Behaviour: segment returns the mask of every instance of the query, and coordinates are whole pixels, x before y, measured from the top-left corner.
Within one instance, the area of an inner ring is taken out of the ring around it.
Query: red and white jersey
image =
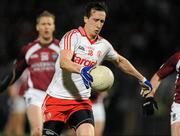
[[[180,52],[177,52],[169,58],[160,68],[157,72],[157,74],[160,78],[161,79],[165,78],[166,77],[174,72],[176,72],[177,73],[175,85],[175,92],[176,90],[175,97],[175,102],[180,103]]]
[[[50,44],[42,46],[38,40],[36,40],[33,42],[23,47],[18,58],[16,62],[16,68],[20,70],[27,68],[29,72],[28,81],[28,87],[37,89],[42,91],[46,91],[48,86],[51,81],[55,71],[55,63],[58,56],[59,50],[60,50],[59,45],[59,41],[55,39],[50,43]]]
[[[77,28],[79,29],[74,29],[70,31],[65,34],[60,42],[60,50],[66,49],[71,50],[74,52],[73,60],[74,62],[83,66],[99,65],[103,60],[112,60],[112,61],[117,59],[117,53],[113,48],[111,44],[106,40],[98,36],[96,40],[92,41],[87,37],[86,33],[82,27]],[[81,75],[76,73],[72,73],[65,71],[60,68],[59,60],[61,56],[61,53],[56,61],[55,70],[56,68],[55,73],[51,83],[50,84],[48,88],[47,93],[51,96],[58,98],[67,99],[86,99],[90,97],[90,95],[91,89],[86,89],[81,76],[79,76]]]

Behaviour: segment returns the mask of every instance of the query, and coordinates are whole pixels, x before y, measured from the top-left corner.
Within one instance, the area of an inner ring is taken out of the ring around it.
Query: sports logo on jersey
[[[58,56],[58,54],[57,53],[53,53],[52,56],[53,60],[56,60]]]
[[[41,61],[45,61],[49,60],[49,56],[47,52],[42,52],[40,58],[41,56]]]
[[[99,58],[102,54],[102,52],[101,51],[97,51],[97,57]]]
[[[74,62],[81,65],[86,66],[91,66],[96,64],[97,62],[98,61],[93,61],[83,58],[80,57],[76,55],[78,54],[75,54],[74,57]]]
[[[85,48],[83,46],[79,46],[78,49],[85,51]]]
[[[48,112],[46,116],[47,119],[50,119],[52,117],[51,112]]]

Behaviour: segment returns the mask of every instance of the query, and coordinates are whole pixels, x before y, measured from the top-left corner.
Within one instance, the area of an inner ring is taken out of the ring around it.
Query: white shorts
[[[30,88],[25,92],[24,96],[27,108],[30,104],[35,105],[41,108],[41,107],[46,96],[46,92],[32,88]]]
[[[105,121],[105,111],[104,104],[101,102],[96,102],[98,103],[93,103],[92,108],[95,122],[98,121]]]
[[[171,107],[171,125],[176,122],[180,122],[180,104],[173,102],[173,103]]]
[[[25,113],[26,109],[25,101],[23,97],[21,96],[19,96],[15,98],[12,103],[11,110],[12,113]]]

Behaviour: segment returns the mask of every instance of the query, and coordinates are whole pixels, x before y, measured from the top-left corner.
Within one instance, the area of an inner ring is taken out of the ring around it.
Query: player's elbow
[[[119,57],[117,60],[117,63],[119,67],[121,67],[127,64],[128,63],[130,62],[125,58],[123,57]]]
[[[60,68],[64,70],[68,70],[68,69],[70,65],[69,60],[65,59],[60,59]]]
[[[125,58],[120,58],[122,59],[119,59],[117,63],[119,68],[125,73],[132,73],[132,66],[129,61]]]

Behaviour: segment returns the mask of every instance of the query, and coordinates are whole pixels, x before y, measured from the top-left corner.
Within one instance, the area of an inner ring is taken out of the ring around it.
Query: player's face
[[[54,21],[52,17],[41,17],[39,20],[39,22],[36,27],[36,28],[39,33],[39,38],[48,39],[52,39],[54,30],[55,30],[55,26]]]
[[[93,10],[92,9],[91,14],[89,18],[88,17],[84,17],[85,27],[84,27],[86,32],[89,37],[90,38],[94,39],[100,32],[104,24],[106,16],[106,13],[103,11]]]

